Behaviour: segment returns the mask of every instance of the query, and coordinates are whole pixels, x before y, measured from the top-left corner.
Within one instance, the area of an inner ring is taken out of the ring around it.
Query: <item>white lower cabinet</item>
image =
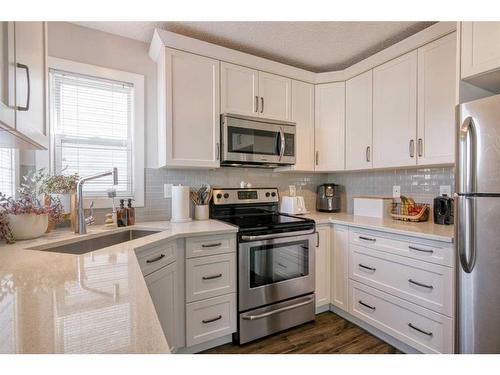
[[[331,277],[331,288],[330,286],[331,295],[330,299],[332,304],[337,307],[347,311],[348,307],[347,297],[348,295],[348,238],[349,231],[347,226],[339,225],[334,225],[333,230],[331,254]]]
[[[315,253],[315,283],[316,305],[317,308],[330,304],[330,270],[331,236],[331,232],[330,225],[317,227],[317,245]]]
[[[230,334],[236,331],[236,293],[232,293],[225,295],[186,304],[186,342],[187,346],[191,346],[195,345]]]
[[[350,306],[349,312],[354,316],[424,353],[453,353],[453,319],[391,295],[352,280],[350,280],[349,295]]]

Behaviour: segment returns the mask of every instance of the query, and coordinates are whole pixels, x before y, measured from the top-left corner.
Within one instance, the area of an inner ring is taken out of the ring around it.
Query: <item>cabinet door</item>
[[[145,277],[146,284],[155,307],[157,314],[159,320],[171,351],[175,349],[177,345],[176,325],[178,306],[180,301],[178,300],[177,275],[177,264],[174,262]]]
[[[253,116],[257,116],[259,107],[258,86],[258,71],[237,65],[221,62],[221,112]]]
[[[336,306],[346,311],[348,310],[348,242],[348,227],[335,225],[333,229],[333,238],[331,262],[331,303]]]
[[[259,94],[260,98],[259,103],[259,115],[266,118],[287,121],[289,121],[291,117],[291,79],[276,75],[263,72],[259,72]]]
[[[417,51],[415,50],[380,66],[373,70],[373,168],[409,166],[416,165],[416,112],[417,90]]]
[[[166,106],[165,110],[166,122],[166,139],[159,142],[166,142],[166,167],[203,167],[208,168],[219,167],[220,143],[219,70],[219,61],[201,56],[167,48],[165,57],[166,81]]]
[[[291,120],[296,123],[296,162],[293,170],[304,171],[314,171],[314,150],[315,146],[314,135],[314,85],[294,80],[292,83],[292,116]]]
[[[331,171],[344,170],[345,128],[345,82],[332,83],[316,85],[315,90],[315,148],[316,152],[315,157],[315,171]]]
[[[455,136],[455,78],[456,66],[455,62],[456,46],[456,34],[452,33],[447,36],[426,45],[418,49],[418,112],[417,161],[418,165],[446,163],[454,163]]]
[[[15,22],[15,43],[16,65],[16,103],[17,107],[16,120],[16,130],[34,142],[44,148],[48,148],[48,143],[46,113],[46,99],[47,95],[46,86],[47,77],[46,66],[46,26],[44,22]]]
[[[495,70],[500,68],[500,22],[461,22],[461,77],[466,78],[490,71]]]
[[[346,82],[346,170],[351,170],[368,169],[372,167],[372,89],[372,72],[371,70],[351,79]]]
[[[330,303],[330,247],[331,243],[330,236],[330,225],[321,227],[317,227],[318,235],[318,246],[315,252],[315,271],[316,281],[315,285],[316,301],[316,307],[321,307]]]
[[[15,47],[14,26],[14,22],[0,22],[0,123],[5,127],[15,129],[15,99],[14,95],[15,91]]]

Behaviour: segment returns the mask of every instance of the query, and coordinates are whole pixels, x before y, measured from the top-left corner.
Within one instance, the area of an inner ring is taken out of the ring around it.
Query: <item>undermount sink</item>
[[[41,246],[30,248],[30,250],[36,250],[80,255],[107,247],[126,242],[151,235],[159,232],[160,231],[146,230],[131,229],[124,231],[116,232],[90,238],[85,238],[74,242],[62,244],[62,245],[55,244],[51,246]]]

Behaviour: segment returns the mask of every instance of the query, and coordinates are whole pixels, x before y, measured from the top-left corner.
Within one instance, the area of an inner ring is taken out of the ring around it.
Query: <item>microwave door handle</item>
[[[285,145],[285,138],[284,131],[282,127],[280,127],[280,132],[279,130],[280,136],[280,150],[279,161],[280,159],[280,162],[284,155],[286,143]]]
[[[475,168],[476,164],[476,133],[474,123],[472,117],[468,116],[463,122],[460,127],[459,136],[459,157],[458,164],[460,168],[459,181],[460,189],[459,193],[467,193],[476,192],[476,172]]]

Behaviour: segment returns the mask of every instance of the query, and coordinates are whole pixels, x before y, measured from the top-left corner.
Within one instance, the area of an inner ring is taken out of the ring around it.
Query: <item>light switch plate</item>
[[[164,198],[172,198],[172,188],[173,184],[164,184]]]
[[[399,185],[394,185],[393,188],[393,198],[399,198],[401,194],[401,190]]]
[[[449,198],[451,195],[451,186],[449,185],[441,185],[440,188],[440,195],[446,194]]]

